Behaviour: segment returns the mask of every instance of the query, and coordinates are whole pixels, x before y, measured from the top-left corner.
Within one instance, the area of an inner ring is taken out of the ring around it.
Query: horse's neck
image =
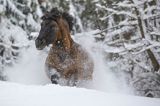
[[[58,47],[67,51],[69,51],[71,48],[73,44],[73,41],[70,35],[69,27],[66,21],[61,18],[57,21],[57,22],[59,26],[60,31],[56,34],[58,35],[56,41],[54,42],[54,46],[52,47]]]

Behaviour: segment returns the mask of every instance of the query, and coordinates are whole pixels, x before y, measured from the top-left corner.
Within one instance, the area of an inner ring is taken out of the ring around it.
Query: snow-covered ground
[[[51,84],[42,86],[43,85],[24,85],[12,83],[0,82],[0,106],[160,106],[160,99],[141,97],[124,95],[107,93],[102,92],[93,90],[89,90],[82,88],[68,87],[64,87],[56,85]]]

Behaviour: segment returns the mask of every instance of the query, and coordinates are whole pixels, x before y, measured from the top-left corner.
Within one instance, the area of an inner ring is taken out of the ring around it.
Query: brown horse
[[[49,78],[51,79],[52,83],[56,84],[72,86],[76,86],[83,81],[90,80],[92,79],[93,67],[93,62],[91,58],[88,54],[85,49],[80,46],[80,45],[73,41],[71,37],[70,32],[72,29],[73,23],[73,19],[68,13],[64,12],[60,12],[57,8],[53,8],[51,11],[46,13],[42,18],[41,29],[38,37],[35,42],[36,46],[37,49],[41,50],[46,46],[50,44],[52,44],[52,46],[49,52],[49,54],[46,60],[46,71]]]

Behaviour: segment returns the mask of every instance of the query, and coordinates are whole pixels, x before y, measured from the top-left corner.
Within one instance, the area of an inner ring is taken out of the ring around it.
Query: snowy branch
[[[11,1],[12,0],[6,0],[4,3],[5,6],[9,8],[12,12],[16,14],[22,18],[25,18],[25,15],[18,9],[17,8]]]

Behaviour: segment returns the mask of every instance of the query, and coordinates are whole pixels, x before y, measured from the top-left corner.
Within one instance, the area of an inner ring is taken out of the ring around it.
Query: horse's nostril
[[[46,45],[46,40],[44,39],[36,39],[35,42],[36,47],[38,50],[42,50]]]
[[[36,39],[35,44],[36,42],[36,46],[37,45],[45,44],[45,40],[44,39],[40,40],[41,39]]]

